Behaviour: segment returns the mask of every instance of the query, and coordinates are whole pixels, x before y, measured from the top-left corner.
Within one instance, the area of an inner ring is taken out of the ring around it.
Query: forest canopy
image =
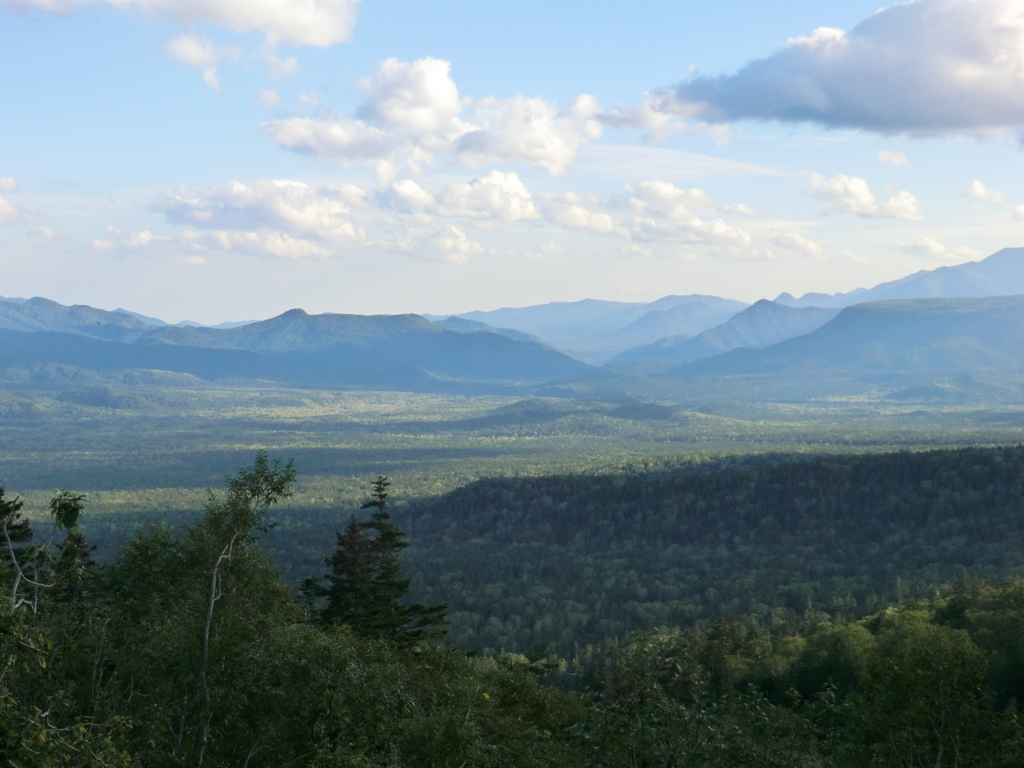
[[[473,657],[427,633],[413,636],[325,616],[316,596],[288,585],[260,543],[274,538],[268,512],[290,494],[296,467],[263,455],[228,479],[225,492],[210,492],[203,517],[180,532],[159,524],[139,531],[104,565],[97,564],[78,523],[89,515],[88,499],[67,490],[53,497],[50,525],[31,530],[16,496],[0,494],[0,517],[7,556],[0,568],[5,587],[0,608],[0,752],[9,766],[574,766],[698,765],[705,766],[1020,765],[1024,735],[1015,707],[1024,691],[1024,582],[1014,579],[993,586],[963,573],[926,600],[907,600],[862,618],[808,611],[785,626],[746,616],[644,632],[585,646],[572,657],[499,653]],[[386,487],[379,478],[369,503],[373,513],[361,532],[371,541],[402,534],[386,516]],[[376,568],[372,574],[397,600],[406,581],[393,568]],[[736,483],[720,470],[694,475],[710,489]],[[979,455],[962,451],[949,466],[979,467]],[[914,465],[896,455],[891,475],[906,477]],[[1015,448],[988,457],[1011,468]],[[379,547],[368,562],[381,564]]]

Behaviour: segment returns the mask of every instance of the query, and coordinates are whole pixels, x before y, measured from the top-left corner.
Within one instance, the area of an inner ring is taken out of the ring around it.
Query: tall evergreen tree
[[[371,520],[360,522],[353,516],[345,531],[337,533],[337,547],[333,555],[326,561],[331,570],[327,577],[328,586],[322,591],[327,601],[320,615],[323,622],[349,625],[359,634],[386,637],[407,646],[427,637],[444,635],[447,603],[430,606],[419,604],[405,605],[402,601],[410,589],[411,580],[401,578],[400,552],[410,545],[404,534],[391,521],[388,505],[390,480],[380,475],[372,485],[371,498],[361,509],[373,509]]]

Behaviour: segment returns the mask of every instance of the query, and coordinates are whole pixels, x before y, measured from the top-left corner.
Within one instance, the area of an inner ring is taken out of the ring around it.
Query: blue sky
[[[298,305],[312,312],[456,312],[589,297],[642,302],[671,293],[708,293],[752,301],[780,293],[848,290],[1024,244],[1024,7],[1015,0],[920,0],[880,9],[873,3],[636,2],[423,3],[399,0],[0,0],[0,292],[206,322],[267,317]]]

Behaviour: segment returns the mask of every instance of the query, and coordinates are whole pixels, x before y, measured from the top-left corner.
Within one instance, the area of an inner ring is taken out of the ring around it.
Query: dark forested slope
[[[906,590],[955,576],[963,568],[993,577],[1024,573],[1024,447],[845,457],[760,459],[636,475],[576,476],[482,480],[430,502],[409,505],[395,514],[414,542],[405,562],[423,602],[451,602],[454,639],[468,647],[571,650],[572,645],[651,626],[685,624],[722,615],[767,615],[777,608],[801,612],[811,605],[865,613],[898,596],[900,578]]]

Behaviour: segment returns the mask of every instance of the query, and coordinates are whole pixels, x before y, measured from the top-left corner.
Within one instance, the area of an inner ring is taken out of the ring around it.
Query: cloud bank
[[[769,57],[751,62],[733,75],[716,77],[698,77],[656,94],[648,109],[715,124],[747,119],[768,121],[809,122],[833,128],[857,128],[885,134],[981,134],[1024,128],[1024,7],[1016,0],[910,0],[878,11],[849,32],[821,27],[808,36],[791,39]]]

